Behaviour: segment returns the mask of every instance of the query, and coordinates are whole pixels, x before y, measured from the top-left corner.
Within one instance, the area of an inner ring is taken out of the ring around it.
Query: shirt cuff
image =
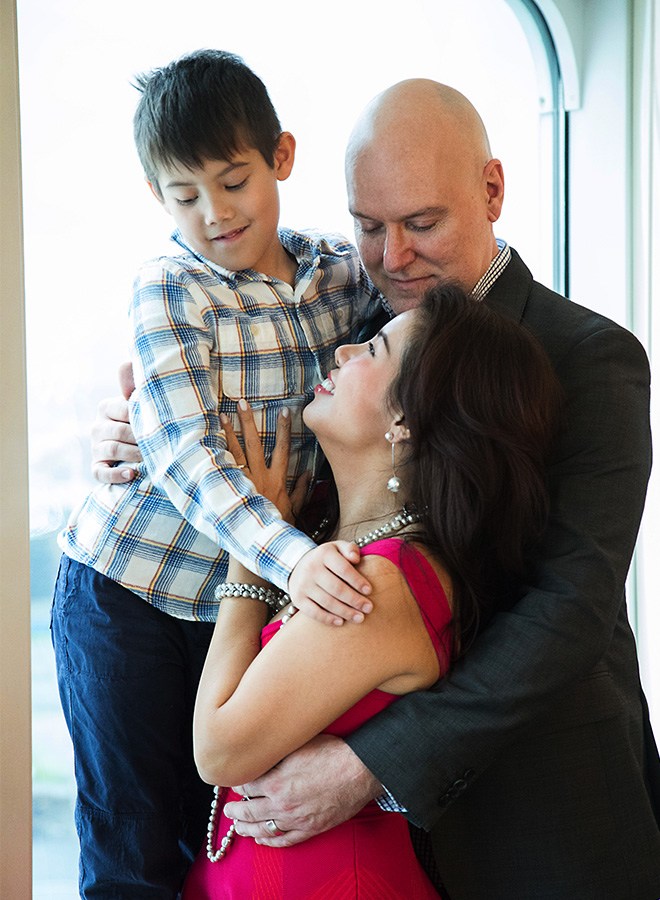
[[[302,557],[310,550],[317,546],[314,541],[291,525],[280,520],[273,523],[271,532],[260,548],[251,547],[251,552],[256,555],[258,569],[257,574],[286,592],[288,591],[288,581],[293,570]],[[237,553],[236,555],[251,571],[256,571],[254,559],[248,551],[243,558]]]
[[[381,809],[386,812],[390,812],[407,813],[407,809],[399,804],[387,788],[383,786],[383,794],[376,798],[376,802]]]

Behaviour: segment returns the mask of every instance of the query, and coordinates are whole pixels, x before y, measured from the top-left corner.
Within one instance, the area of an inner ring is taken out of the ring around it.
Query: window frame
[[[552,288],[564,296],[569,296],[568,233],[569,189],[567,169],[569,126],[569,109],[565,98],[567,93],[577,105],[579,94],[574,56],[570,51],[570,42],[564,60],[560,60],[557,44],[544,13],[534,0],[506,0],[519,18],[531,47],[536,64],[539,92],[540,113],[545,122],[545,141],[548,145],[548,155],[551,162],[552,182],[549,188],[549,201],[551,210],[552,270]],[[572,85],[569,91],[564,90],[566,80]],[[565,68],[570,74],[567,80],[564,73]]]
[[[3,510],[1,555],[3,577],[0,582],[0,843],[4,850],[0,868],[0,895],[30,897],[32,886],[31,821],[30,650],[30,613],[28,567],[29,529],[27,495],[27,428],[21,218],[16,0],[9,0],[0,7],[1,90],[3,122],[14,124],[14,128],[4,127],[0,136],[2,192],[0,259],[3,275],[3,298],[0,310],[0,365],[5,385],[11,385],[0,408],[1,445],[0,501]],[[608,61],[590,59],[589,82],[591,88],[609,63],[628,71],[631,49],[627,32],[620,33],[619,0],[605,0],[585,11],[579,0],[507,0],[525,27],[537,60],[542,61],[538,46],[542,47],[548,72],[539,66],[539,85],[545,89],[550,151],[556,167],[552,190],[554,240],[553,287],[568,294],[569,280],[586,282],[588,267],[581,254],[589,216],[581,198],[569,193],[570,174],[587,161],[581,130],[591,114],[592,93],[587,91],[581,106],[581,74],[575,60],[588,58],[585,49],[604,36],[609,40]],[[618,174],[617,193],[629,203],[629,175],[626,169]],[[631,101],[629,90],[625,103],[615,111],[626,122]],[[622,15],[628,17],[637,0],[628,0]],[[580,126],[575,130],[571,113],[579,112]],[[569,147],[569,114],[572,120]],[[624,208],[623,222],[630,222]]]

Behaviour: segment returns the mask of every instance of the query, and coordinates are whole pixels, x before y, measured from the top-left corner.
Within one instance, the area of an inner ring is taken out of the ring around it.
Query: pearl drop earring
[[[397,493],[400,488],[400,480],[397,476],[396,472],[395,455],[395,447],[394,436],[392,432],[388,431],[385,435],[385,439],[391,444],[392,474],[387,483],[387,490],[393,493]]]

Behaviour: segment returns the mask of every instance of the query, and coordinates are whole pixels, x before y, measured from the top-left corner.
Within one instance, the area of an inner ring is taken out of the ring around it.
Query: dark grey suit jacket
[[[407,810],[411,821],[430,831],[438,869],[452,900],[656,900],[660,895],[660,833],[653,809],[660,810],[657,788],[660,766],[640,686],[635,642],[627,620],[624,587],[641,517],[651,462],[649,419],[649,368],[644,350],[632,334],[608,320],[557,295],[536,282],[516,253],[487,298],[489,305],[531,329],[548,351],[566,393],[566,424],[550,470],[552,505],[539,574],[521,599],[499,612],[452,674],[432,690],[406,696],[347,739],[350,746]]]

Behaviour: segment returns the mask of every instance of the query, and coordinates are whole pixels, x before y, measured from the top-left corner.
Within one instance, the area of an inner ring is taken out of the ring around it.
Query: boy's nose
[[[233,210],[230,204],[224,199],[217,198],[209,201],[205,211],[205,220],[208,225],[218,224],[229,219],[233,216]]]

